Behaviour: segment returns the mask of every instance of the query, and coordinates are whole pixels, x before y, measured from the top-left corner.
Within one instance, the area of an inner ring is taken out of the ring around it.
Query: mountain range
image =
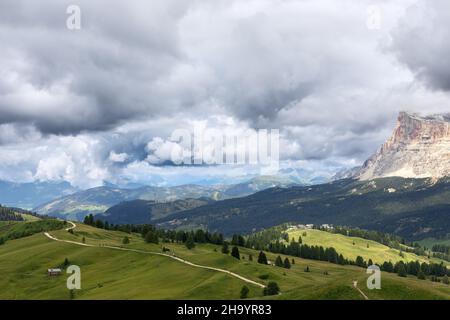
[[[444,236],[450,233],[450,182],[450,114],[426,116],[402,112],[398,116],[397,125],[391,137],[361,167],[352,169],[337,175],[334,182],[311,186],[292,187],[287,189],[277,188],[269,189],[246,197],[222,201],[183,211],[161,219],[156,222],[165,227],[179,228],[185,225],[201,227],[214,231],[219,230],[227,234],[255,231],[285,222],[311,223],[315,224],[328,223],[361,227],[399,234],[406,238],[413,239]]]
[[[169,228],[200,227],[213,231],[220,231],[228,235],[235,233],[249,233],[287,222],[306,224],[330,224],[351,226],[397,234],[412,241],[429,237],[440,237],[450,233],[450,179],[444,179],[434,182],[430,179],[417,179],[393,177],[365,181],[345,179],[325,184],[310,186],[299,186],[287,188],[272,188],[244,197],[220,201],[177,213],[155,221],[160,227]]]
[[[148,200],[137,200],[125,201],[113,206],[105,211],[104,213],[96,215],[96,219],[106,220],[110,223],[117,224],[147,224],[157,220],[162,219],[182,211],[191,209],[213,203],[213,199],[203,197],[205,198],[193,199],[181,199],[173,201],[163,202]]]
[[[285,177],[261,176],[245,182],[229,185],[201,186],[203,185],[185,185],[169,187],[162,187],[148,186],[132,189],[119,188],[112,186],[104,186],[81,191],[65,196],[58,198],[38,206],[34,209],[37,213],[72,220],[82,220],[87,214],[102,214],[110,208],[125,201],[142,200],[159,203],[164,202],[169,202],[186,199],[206,198],[212,200],[220,200],[244,196],[269,188],[277,186],[287,187],[296,184],[296,181]],[[128,214],[130,221],[135,221],[133,216],[133,211],[128,211],[120,214],[122,222],[124,215]],[[132,207],[136,210],[136,203],[131,203]],[[125,203],[120,208],[126,208]]]

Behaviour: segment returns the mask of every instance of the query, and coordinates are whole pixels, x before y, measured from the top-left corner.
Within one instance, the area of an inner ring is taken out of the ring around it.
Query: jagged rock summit
[[[368,180],[376,178],[389,177],[397,176],[407,178],[433,178],[438,179],[446,176],[450,176],[450,114],[442,114],[426,116],[422,116],[406,112],[400,112],[398,119],[397,125],[392,135],[371,158],[366,161],[360,169],[353,173],[353,177],[362,180]]]

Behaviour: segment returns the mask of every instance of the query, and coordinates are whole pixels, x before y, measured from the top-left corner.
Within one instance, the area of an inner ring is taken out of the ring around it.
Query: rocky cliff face
[[[450,176],[450,114],[422,117],[416,114],[401,112],[398,118],[398,122],[393,134],[372,157],[367,160],[359,171],[355,173],[354,177],[363,180],[385,177],[396,176],[408,178],[439,178],[445,176]]]

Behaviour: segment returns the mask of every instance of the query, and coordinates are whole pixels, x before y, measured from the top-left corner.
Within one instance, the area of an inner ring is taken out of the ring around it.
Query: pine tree
[[[268,264],[266,255],[265,255],[263,251],[260,251],[258,258],[258,263],[262,264],[266,264],[266,265]]]
[[[103,221],[100,220],[96,220],[95,223],[95,227],[98,228],[102,229],[104,228],[104,224]]]
[[[122,244],[129,244],[130,242],[129,238],[127,237],[129,236],[125,236],[122,241]]]
[[[280,256],[277,256],[276,260],[275,261],[275,266],[279,267],[283,267],[283,262]]]
[[[246,299],[248,297],[249,289],[246,285],[244,285],[241,290],[240,294],[240,298],[242,299]]]
[[[338,263],[339,265],[343,265],[347,263],[346,262],[345,259],[342,254],[339,254],[338,259]]]
[[[263,293],[266,296],[273,295],[277,295],[280,291],[278,284],[275,282],[271,282],[273,281],[269,282],[266,288],[264,288]]]
[[[238,246],[245,247],[246,241],[245,243],[245,238],[243,236],[239,235],[238,238]]]
[[[295,261],[292,257],[292,261],[291,264],[294,265],[295,263]]]
[[[153,243],[158,244],[159,242],[158,235],[153,231],[148,231],[145,237],[145,242],[148,243]]]
[[[397,274],[401,277],[407,277],[407,273],[406,268],[403,262],[399,262],[401,263],[398,263],[398,265],[396,269],[397,269]]]
[[[221,252],[224,254],[229,254],[230,250],[229,252],[229,246],[228,242],[224,242],[222,246],[222,248]]]
[[[291,268],[291,264],[288,258],[285,258],[283,265],[284,263],[284,268],[289,269]]]
[[[87,217],[87,224],[93,226],[94,224],[94,218],[93,214],[89,214]]]
[[[5,241],[3,237],[0,237],[0,245],[6,244],[5,243]]]
[[[387,262],[384,262],[381,267],[381,270],[391,273],[394,272],[394,267],[391,261]]]
[[[250,253],[248,257],[249,261],[253,261],[253,255],[251,254]]]
[[[197,229],[193,237],[194,242],[201,243],[205,243],[206,241],[206,236],[205,232],[201,229]]]
[[[194,248],[195,246],[194,237],[190,234],[187,239],[185,243],[186,248],[190,250]]]
[[[237,246],[233,246],[232,250],[231,251],[231,256],[232,256],[237,259],[240,260],[240,255],[239,250]]]
[[[450,281],[447,275],[444,275],[443,279],[442,277],[442,283],[447,284],[447,285],[450,284]]]
[[[426,278],[425,274],[420,270],[417,275],[417,278],[421,280],[425,280]]]
[[[70,263],[68,259],[69,258],[65,258],[64,263],[63,261],[63,266],[66,267],[70,265]]]
[[[307,266],[304,271],[306,272],[310,272],[310,270],[309,266]]]
[[[235,246],[239,246],[244,247],[245,245],[245,240],[243,236],[236,234],[234,234],[232,238],[231,244]]]
[[[356,261],[356,265],[362,267],[366,267],[366,264],[364,260],[361,256],[357,256]]]
[[[83,235],[82,242],[83,243],[87,242],[86,241],[84,236]]]

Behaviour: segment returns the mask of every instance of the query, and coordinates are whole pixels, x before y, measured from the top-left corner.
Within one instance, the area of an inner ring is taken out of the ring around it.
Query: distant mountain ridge
[[[88,214],[101,214],[113,206],[125,201],[140,200],[163,202],[171,202],[177,200],[207,198],[213,200],[219,200],[249,195],[265,189],[277,186],[281,186],[285,187],[295,185],[295,182],[287,178],[274,177],[268,176],[260,176],[252,179],[248,181],[232,185],[203,186],[199,185],[185,185],[169,187],[163,187],[147,186],[134,189],[124,189],[111,186],[106,186],[94,188],[82,191],[50,201],[42,205],[37,206],[34,210],[40,214],[52,216],[66,219],[81,220]]]
[[[413,179],[393,177],[364,181],[346,179],[320,185],[291,187],[287,188],[272,188],[244,197],[220,201],[188,210],[182,211],[154,222],[164,228],[202,227],[211,231],[220,231],[227,235],[235,233],[248,233],[288,222],[308,224],[331,224],[352,226],[398,234],[407,239],[415,240],[430,237],[441,237],[450,233],[450,179],[441,179],[436,182],[429,179]]]
[[[102,214],[97,215],[96,218],[106,221],[113,224],[149,224],[156,220],[164,218],[181,211],[191,209],[212,203],[214,200],[207,198],[200,198],[198,199],[182,199],[173,201],[165,202],[142,200],[137,200],[125,201],[111,207]]]

